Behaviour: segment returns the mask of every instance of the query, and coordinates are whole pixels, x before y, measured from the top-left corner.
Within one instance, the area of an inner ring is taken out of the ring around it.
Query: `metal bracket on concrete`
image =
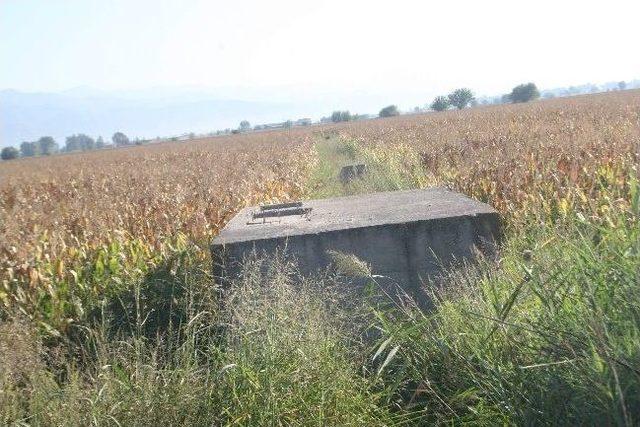
[[[288,203],[284,203],[259,206],[259,210],[251,212],[251,219],[253,219],[246,224],[253,225],[262,223],[266,223],[266,218],[276,218],[307,215],[312,211],[312,207],[303,207],[303,202],[292,202]],[[257,219],[262,219],[262,222],[252,222]]]

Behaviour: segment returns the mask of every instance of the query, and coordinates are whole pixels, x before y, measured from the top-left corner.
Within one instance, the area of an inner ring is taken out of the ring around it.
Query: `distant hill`
[[[236,127],[241,120],[248,119],[253,123],[285,120],[291,117],[294,109],[290,104],[247,101],[217,98],[214,93],[203,92],[197,89],[150,89],[142,91],[105,92],[86,88],[78,88],[58,93],[28,93],[11,90],[0,91],[0,146],[17,145],[26,140],[34,140],[44,135],[52,136],[63,146],[65,136],[77,133],[85,133],[94,137],[101,135],[108,140],[115,131],[121,131],[133,138],[152,138],[158,136],[171,136],[189,132],[204,133],[227,127]]]
[[[589,83],[580,85],[556,88],[542,90],[542,97],[546,98],[567,96],[603,92],[620,90],[619,82],[613,81],[601,84],[593,84]],[[635,89],[640,88],[640,80],[624,81],[624,89]]]
[[[589,83],[571,86],[552,88],[544,88],[540,89],[542,99],[549,98],[572,96],[620,90],[620,81],[611,81],[600,84]],[[506,102],[502,95],[493,95],[491,96],[478,96],[477,101],[481,104],[500,104]],[[638,79],[628,81],[624,81],[624,89],[627,90],[640,88],[640,80]]]
[[[355,88],[349,91],[313,88],[306,85],[285,85],[258,88],[250,87],[223,87],[214,89],[200,86],[171,86],[132,90],[107,91],[86,87],[79,87],[57,93],[29,93],[12,90],[0,90],[0,148],[9,145],[17,146],[23,141],[32,141],[44,136],[52,136],[62,147],[66,136],[81,133],[94,137],[101,136],[108,141],[113,133],[120,130],[132,139],[176,136],[192,132],[200,134],[227,128],[237,128],[241,120],[247,120],[253,125],[261,125],[308,117],[318,119],[336,110],[349,110],[352,114],[376,112],[382,107],[393,103],[399,105],[401,110],[430,102],[436,94],[428,91],[412,90],[384,90],[374,91]],[[601,84],[589,84],[540,90],[543,98],[573,95],[619,89],[617,81]],[[483,104],[502,103],[502,93],[489,96],[477,96],[478,101]],[[626,89],[640,88],[640,80],[626,81]]]

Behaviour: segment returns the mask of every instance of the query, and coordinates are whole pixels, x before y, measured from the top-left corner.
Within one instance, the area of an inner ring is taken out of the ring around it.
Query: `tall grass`
[[[278,259],[256,260],[246,265],[243,278],[227,289],[223,304],[212,297],[210,277],[196,265],[185,263],[173,274],[173,303],[166,313],[158,313],[159,306],[154,303],[155,286],[134,286],[130,300],[117,306],[104,307],[94,326],[80,330],[82,338],[45,352],[35,329],[28,323],[17,320],[3,324],[0,330],[0,349],[4,350],[0,374],[0,422],[4,424],[57,425],[356,425],[389,424],[393,419],[386,407],[376,404],[379,398],[357,364],[365,350],[360,335],[365,327],[351,308],[353,293],[344,289],[345,283],[333,274],[301,280],[292,263]]]
[[[545,222],[539,222],[540,211],[548,204],[538,204],[534,215],[529,214],[531,206],[520,206],[517,218],[507,214],[507,238],[503,246],[499,266],[489,262],[465,270],[452,272],[442,288],[432,290],[435,307],[431,313],[371,307],[377,321],[373,327],[382,332],[375,355],[377,361],[392,356],[382,375],[381,389],[389,405],[402,401],[401,411],[418,411],[429,423],[453,422],[535,424],[606,424],[633,425],[640,421],[640,237],[637,168],[630,167],[622,186],[614,174],[602,175],[593,191],[599,199],[544,214]],[[342,143],[369,167],[369,175],[344,186],[334,179],[329,186],[336,195],[420,187],[434,183],[435,177],[419,167],[420,160],[408,145],[385,150],[358,144],[351,139],[335,142],[336,152]],[[320,162],[334,160],[320,149]],[[448,185],[446,177],[440,176],[437,184]],[[569,191],[581,192],[580,187]]]
[[[427,408],[431,421],[471,422],[476,423],[634,425],[640,420],[640,308],[638,226],[621,220],[615,228],[605,228],[577,220],[571,224],[565,224],[562,231],[544,226],[528,231],[526,236],[514,236],[505,246],[500,266],[482,268],[452,275],[446,288],[435,291],[436,309],[427,316],[406,316],[401,313],[379,312],[379,328],[385,331],[382,339],[399,348],[385,382],[391,385],[392,396],[404,397],[415,408]]]

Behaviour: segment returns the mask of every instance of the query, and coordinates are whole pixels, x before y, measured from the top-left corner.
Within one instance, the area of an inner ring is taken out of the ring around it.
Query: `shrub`
[[[399,112],[397,106],[395,105],[390,105],[380,110],[379,115],[379,117],[388,117],[399,116]]]
[[[540,97],[540,93],[534,83],[528,83],[519,85],[513,88],[512,92],[506,96],[506,100],[507,100],[513,103],[518,103],[527,102],[536,99]]]
[[[335,123],[340,122],[348,121],[352,120],[352,116],[350,112],[347,110],[343,111],[334,111],[331,116],[331,121]]]
[[[31,142],[25,141],[21,143],[20,148],[20,154],[24,157],[30,157],[35,156],[39,154],[39,149],[38,145],[34,142]]]
[[[56,153],[58,150],[58,145],[52,137],[48,136],[43,136],[38,140],[36,144],[38,145],[40,154],[43,155],[50,155]]]
[[[64,151],[68,152],[79,151],[85,151],[92,150],[96,148],[96,143],[92,138],[87,135],[83,134],[78,134],[76,135],[72,135],[66,138]]]
[[[453,105],[460,110],[464,108],[471,102],[475,99],[472,91],[467,88],[461,88],[456,90],[447,96],[451,105]]]
[[[449,108],[450,104],[449,100],[447,97],[443,96],[437,96],[433,101],[430,106],[431,109],[438,112],[443,111]]]
[[[124,133],[120,132],[115,132],[112,137],[112,141],[115,146],[122,146],[129,145],[130,143],[129,139]]]
[[[4,160],[11,160],[17,158],[19,155],[19,151],[14,147],[4,147],[0,153],[0,157]]]

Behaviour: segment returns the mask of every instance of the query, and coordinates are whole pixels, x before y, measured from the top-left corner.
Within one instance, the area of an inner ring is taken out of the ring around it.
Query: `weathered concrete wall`
[[[308,273],[327,267],[332,261],[327,251],[332,250],[352,254],[370,264],[374,274],[387,276],[398,282],[409,293],[419,297],[421,284],[434,278],[445,268],[458,261],[473,259],[477,250],[489,256],[495,255],[500,234],[500,222],[498,214],[488,206],[455,193],[440,189],[409,192],[378,193],[370,196],[367,205],[367,195],[309,202],[311,215],[299,219],[302,225],[291,232],[291,217],[282,223],[264,225],[272,231],[265,232],[261,225],[242,220],[230,225],[231,232],[223,233],[213,242],[212,249],[215,276],[225,280],[236,275],[243,258],[255,251],[258,255],[274,253],[278,248],[297,258],[301,271]],[[316,221],[326,220],[331,211],[332,224],[317,230],[312,224],[314,210],[317,214]],[[354,212],[354,204],[369,209],[370,215],[354,219],[348,212]],[[448,216],[441,208],[448,203],[452,206]],[[341,206],[346,215],[333,215]],[[383,206],[384,215],[380,215],[375,206]],[[406,215],[394,216],[394,208]],[[325,212],[323,208],[331,203],[333,207]],[[251,220],[249,208],[244,218]],[[414,205],[415,211],[405,210]],[[288,232],[278,232],[289,227]],[[386,200],[391,204],[380,204]]]

